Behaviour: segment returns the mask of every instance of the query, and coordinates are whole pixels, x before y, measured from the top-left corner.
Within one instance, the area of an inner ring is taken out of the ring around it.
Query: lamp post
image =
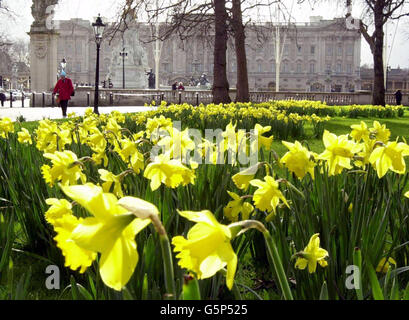
[[[125,45],[123,40],[123,49],[120,53],[121,58],[122,56],[123,68],[123,89],[125,89],[125,58],[126,58],[128,54],[125,50]]]
[[[96,22],[92,24],[94,30],[97,49],[96,66],[95,88],[94,107],[94,113],[99,114],[98,108],[99,98],[99,63],[100,47],[102,40],[103,33],[106,25],[103,23],[100,15],[100,13],[96,19]]]
[[[391,70],[391,67],[389,66],[386,67],[385,83],[385,90],[386,94],[388,90],[388,80],[389,74]]]

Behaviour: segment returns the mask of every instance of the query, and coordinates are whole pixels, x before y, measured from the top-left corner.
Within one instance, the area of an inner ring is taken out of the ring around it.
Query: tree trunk
[[[384,43],[383,20],[384,16],[383,11],[383,7],[380,3],[382,1],[377,1],[374,8],[375,29],[374,38],[373,54],[374,64],[374,80],[373,93],[372,104],[385,106],[385,95],[384,72],[383,51]]]
[[[233,0],[232,5],[233,21],[232,21],[234,33],[235,42],[235,46],[237,65],[237,82],[236,86],[237,90],[236,98],[235,102],[249,102],[249,88],[247,66],[247,62],[245,44],[245,31],[242,19],[241,0]]]
[[[227,29],[227,21],[226,0],[214,0],[215,18],[215,35],[214,58],[213,86],[212,90],[213,94],[213,103],[219,104],[220,103],[227,103],[231,102],[229,94],[229,84],[227,79],[226,66],[227,38],[228,40]]]

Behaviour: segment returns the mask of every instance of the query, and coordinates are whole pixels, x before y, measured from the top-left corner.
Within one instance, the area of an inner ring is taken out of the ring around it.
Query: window
[[[297,55],[302,55],[302,46],[300,45],[298,46],[297,47]]]
[[[349,64],[347,66],[347,72],[350,74],[352,74],[352,66],[353,65]]]
[[[343,50],[342,45],[338,45],[338,56],[342,56],[343,54]]]
[[[331,44],[327,44],[326,49],[326,55],[328,56],[332,56],[333,54],[333,46]]]
[[[287,43],[284,47],[284,55],[288,55],[289,53],[289,46]]]
[[[170,64],[168,63],[163,63],[162,67],[165,72],[170,72]]]
[[[327,64],[326,69],[326,71],[329,75],[332,71],[332,67],[331,64]]]
[[[282,72],[284,73],[288,73],[289,71],[289,66],[287,62],[284,62],[282,66]]]
[[[300,63],[298,63],[296,67],[296,71],[297,73],[301,73],[302,71],[302,67]]]
[[[315,73],[315,63],[310,63],[310,73]]]
[[[82,56],[82,42],[78,41],[77,43],[76,41],[76,54]]]
[[[81,72],[82,71],[81,68],[81,62],[77,62],[76,65],[76,72]]]
[[[348,45],[347,48],[347,56],[353,56],[354,47],[353,43],[352,45]]]
[[[337,73],[341,73],[342,71],[342,65],[341,64],[337,64],[337,71],[336,69]]]
[[[263,67],[261,62],[259,62],[258,65],[258,72],[261,73],[263,72]]]
[[[310,47],[310,51],[311,55],[314,55],[315,53],[315,45],[313,45]]]

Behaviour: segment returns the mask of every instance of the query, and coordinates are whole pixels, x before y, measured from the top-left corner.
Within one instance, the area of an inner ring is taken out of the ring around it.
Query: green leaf
[[[320,296],[319,300],[329,300],[328,294],[328,290],[327,286],[326,281],[324,281],[322,286],[321,289]]]
[[[183,294],[183,300],[201,300],[199,285],[197,279],[191,276],[184,275]]]
[[[379,282],[377,278],[376,273],[373,267],[369,262],[367,265],[367,268],[369,275],[371,287],[374,299],[377,300],[384,300],[384,297]]]

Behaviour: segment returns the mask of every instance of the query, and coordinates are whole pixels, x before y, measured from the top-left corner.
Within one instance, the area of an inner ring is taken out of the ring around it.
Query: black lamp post
[[[94,108],[94,113],[99,114],[98,108],[99,100],[99,61],[100,47],[102,40],[104,29],[106,25],[103,23],[100,15],[97,16],[96,22],[92,24],[92,25],[94,29],[95,36],[97,49],[96,68],[95,87]]]
[[[123,42],[123,49],[120,53],[120,57],[121,55],[123,62],[122,60],[123,64],[123,89],[125,89],[125,58],[126,58],[128,54],[125,50],[125,45]]]

